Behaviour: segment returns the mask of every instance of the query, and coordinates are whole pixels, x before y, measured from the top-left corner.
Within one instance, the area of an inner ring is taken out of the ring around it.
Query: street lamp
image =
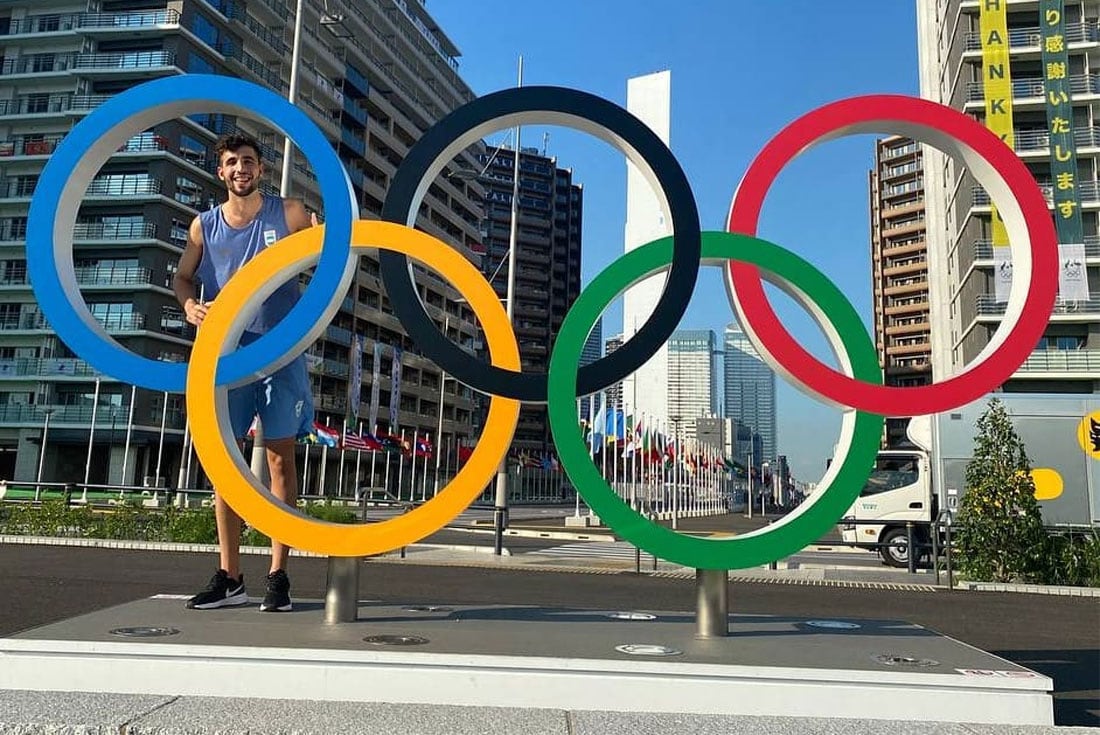
[[[39,501],[41,496],[41,485],[47,442],[50,418],[55,409],[47,408],[43,411],[45,415],[41,440],[40,453],[39,461],[37,470],[35,492],[35,502]]]
[[[770,462],[765,460],[762,464],[761,489],[760,498],[761,496],[761,516],[764,517],[766,513],[765,506],[768,488],[764,480],[764,477],[770,468]]]

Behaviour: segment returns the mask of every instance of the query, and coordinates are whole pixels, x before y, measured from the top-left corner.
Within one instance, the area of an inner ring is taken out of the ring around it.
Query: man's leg
[[[296,507],[298,488],[295,455],[295,438],[269,439],[266,444],[267,459],[270,473],[272,494],[292,508]],[[272,544],[271,572],[281,569],[285,570],[289,551],[289,547],[282,543],[273,539]]]
[[[242,522],[239,516],[215,491],[215,513],[219,547],[220,569],[224,569],[230,578],[236,580],[240,575],[240,539],[242,527]]]

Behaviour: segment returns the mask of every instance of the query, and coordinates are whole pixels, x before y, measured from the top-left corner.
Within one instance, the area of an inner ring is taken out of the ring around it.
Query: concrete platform
[[[299,601],[291,614],[259,613],[256,606],[202,612],[185,610],[180,598],[161,596],[122,605],[0,639],[0,689],[177,696],[203,696],[548,709],[576,711],[843,718],[1027,725],[1052,725],[1051,679],[905,621],[826,621],[776,616],[732,615],[726,639],[696,639],[694,617],[681,613],[464,605],[424,607],[361,603],[358,622],[325,626],[321,601]],[[158,637],[121,637],[112,631],[155,628],[171,634]]]

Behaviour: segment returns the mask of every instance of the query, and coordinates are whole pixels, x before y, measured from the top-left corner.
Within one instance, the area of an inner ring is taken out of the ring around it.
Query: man
[[[224,135],[216,142],[217,176],[226,186],[228,201],[197,216],[190,225],[188,239],[172,286],[189,322],[200,328],[210,303],[233,274],[259,252],[285,236],[316,224],[316,217],[307,213],[302,201],[263,195],[258,188],[264,171],[258,142],[246,135]],[[312,393],[303,355],[255,383],[229,390],[230,420],[237,440],[243,440],[257,414],[262,423],[273,496],[294,508],[298,493],[294,451],[296,437],[308,434],[313,421]],[[248,603],[244,580],[239,568],[241,520],[215,491],[215,507],[221,565],[207,587],[188,601],[187,608],[208,609]],[[301,295],[296,279],[292,279],[268,297],[240,340],[241,345],[257,340],[289,312]],[[289,548],[273,539],[270,571],[261,611],[290,611],[290,582],[285,571]],[[196,280],[201,284],[200,299],[196,299]]]

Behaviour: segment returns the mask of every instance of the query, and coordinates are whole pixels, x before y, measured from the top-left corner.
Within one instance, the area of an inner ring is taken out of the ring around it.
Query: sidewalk
[[[267,735],[294,733],[298,735],[472,735],[491,732],[497,735],[664,735],[671,733],[693,733],[697,735],[818,735],[825,732],[831,735],[1096,735],[1096,729],[1083,727],[981,725],[906,721],[825,719],[772,716],[697,715],[479,707],[442,706],[419,704],[385,704],[137,695],[0,691],[0,735],[55,735],[59,733],[83,733],[87,735]]]

